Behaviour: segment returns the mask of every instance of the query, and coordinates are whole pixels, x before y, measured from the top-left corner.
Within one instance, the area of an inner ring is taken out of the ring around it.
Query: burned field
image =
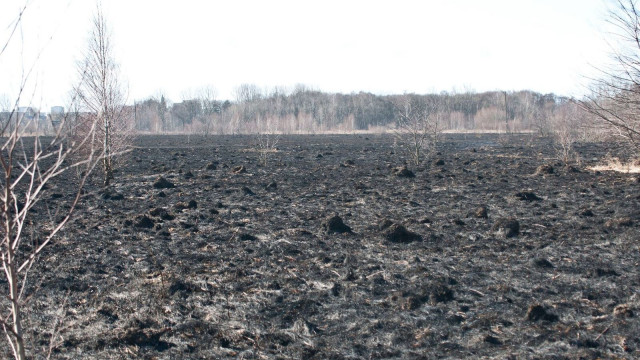
[[[639,266],[640,186],[637,176],[585,170],[608,151],[602,144],[577,146],[584,163],[568,169],[554,161],[554,148],[546,141],[517,136],[505,142],[492,135],[447,136],[438,155],[421,165],[402,168],[404,156],[395,152],[390,136],[284,136],[265,164],[260,161],[254,137],[141,137],[116,175],[116,185],[104,190],[90,184],[74,219],[31,270],[31,296],[26,326],[34,330],[28,339],[33,349],[48,351],[53,332],[53,358],[164,358],[324,359],[543,358],[547,359],[636,358],[640,357],[640,270]],[[73,193],[61,181],[48,190],[57,197]]]

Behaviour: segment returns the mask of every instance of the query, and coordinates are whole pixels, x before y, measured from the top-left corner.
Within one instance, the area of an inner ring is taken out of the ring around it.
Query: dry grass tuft
[[[594,166],[587,169],[597,171],[614,171],[623,173],[636,174],[640,173],[640,160],[638,159],[627,162],[622,162],[619,158],[614,158],[609,160],[606,164]]]

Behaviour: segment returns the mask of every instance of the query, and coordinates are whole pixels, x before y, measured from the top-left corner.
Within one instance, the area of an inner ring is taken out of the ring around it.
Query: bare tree
[[[44,139],[37,136],[27,137],[25,132],[36,119],[18,115],[18,106],[25,100],[23,96],[25,88],[33,85],[32,66],[22,76],[6,122],[2,123],[0,145],[0,243],[0,259],[6,283],[1,288],[7,296],[0,298],[0,324],[15,359],[27,359],[26,338],[29,331],[24,326],[24,315],[27,310],[31,291],[28,279],[29,271],[37,261],[39,255],[69,220],[81,197],[81,190],[91,172],[102,157],[101,150],[91,147],[95,134],[95,124],[91,125],[82,138],[68,139],[65,131],[69,126],[59,126],[53,137]],[[59,179],[71,169],[81,169],[83,174],[73,185],[77,191],[74,196],[49,201],[47,194],[48,188],[64,183],[68,186],[70,179]],[[4,51],[12,40],[12,31],[0,51],[0,57],[6,55]],[[27,7],[25,4],[13,25],[17,28]],[[34,218],[35,210],[46,209],[37,213],[49,214],[48,219]],[[85,149],[81,157],[79,149]]]
[[[244,103],[257,101],[262,99],[262,92],[259,87],[254,84],[242,84],[237,87],[234,91],[235,98],[237,103]]]
[[[557,108],[550,120],[555,147],[559,160],[563,162],[567,166],[571,165],[577,159],[575,154],[574,145],[578,139],[581,127],[580,120],[582,113],[577,103],[570,101]]]
[[[167,131],[168,113],[168,103],[163,93],[162,95],[161,93],[158,106],[158,115],[160,119],[162,126],[162,132]]]
[[[99,4],[92,20],[92,28],[90,33],[86,55],[84,61],[78,64],[78,69],[82,80],[77,89],[77,95],[87,113],[83,121],[93,124],[96,120],[92,118],[97,116],[97,122],[101,124],[98,130],[104,153],[103,164],[104,185],[108,186],[113,179],[114,163],[114,155],[125,151],[131,142],[133,124],[128,121],[125,107],[126,95],[120,80],[119,67],[114,58],[112,53],[111,34],[105,17]]]
[[[392,100],[396,113],[396,119],[395,136],[400,145],[406,149],[414,164],[419,165],[425,156],[429,156],[435,151],[442,129],[435,115],[436,109],[435,104],[429,102],[423,97],[412,94],[405,94]]]
[[[177,103],[173,104],[171,111],[172,116],[180,120],[182,124],[182,130],[187,131],[189,127],[193,124],[194,120],[198,119],[202,114],[202,108],[199,99],[195,98],[196,99],[184,99],[181,103]]]
[[[258,134],[256,135],[258,151],[260,160],[264,166],[266,166],[270,155],[278,151],[277,146],[279,142],[280,138],[280,134],[277,128],[277,125],[272,124],[276,121],[268,120],[264,122],[266,124],[258,124],[258,129],[257,127]]]
[[[640,150],[640,89],[640,11],[635,0],[616,0],[616,9],[610,10],[609,21],[614,28],[618,41],[618,48],[614,49],[612,54],[613,64],[609,69],[602,69],[602,77],[596,80],[590,96],[579,102],[582,108],[602,122],[613,134],[626,140]]]
[[[217,90],[212,86],[207,86],[202,88],[198,92],[198,98],[201,104],[201,121],[204,127],[204,135],[207,136],[209,135],[213,127],[221,112],[221,103],[217,99]]]

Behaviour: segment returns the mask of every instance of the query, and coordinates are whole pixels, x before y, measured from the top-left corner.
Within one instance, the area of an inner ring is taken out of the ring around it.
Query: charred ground
[[[584,162],[578,167],[567,168],[553,161],[554,149],[548,141],[517,135],[505,141],[492,135],[449,135],[441,145],[440,153],[420,167],[407,167],[415,176],[401,176],[404,157],[395,151],[390,136],[284,136],[264,167],[252,137],[141,137],[116,176],[116,185],[105,190],[90,184],[74,219],[31,271],[31,291],[27,326],[35,330],[27,340],[40,352],[47,350],[55,328],[53,358],[246,358],[374,359],[489,358],[636,358],[640,356],[640,276],[639,264],[640,184],[635,176],[585,170],[609,150],[602,144],[580,145],[577,149]],[[72,194],[71,182],[62,181],[50,187],[51,199]]]

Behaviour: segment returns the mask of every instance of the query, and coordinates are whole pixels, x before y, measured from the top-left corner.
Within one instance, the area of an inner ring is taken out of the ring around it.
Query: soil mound
[[[534,175],[546,175],[553,174],[554,172],[554,168],[552,165],[548,164],[543,164],[536,168]]]
[[[193,200],[188,201],[190,202],[183,202],[181,201],[174,204],[174,209],[179,210],[192,209],[196,209],[198,205],[197,206],[197,201]]]
[[[474,217],[478,218],[487,219],[488,217],[488,212],[487,207],[483,206],[479,206],[473,213]]]
[[[132,224],[134,227],[139,228],[150,229],[154,227],[155,223],[152,219],[145,215],[138,215],[133,219]]]
[[[241,188],[241,190],[243,194],[251,196],[256,194],[249,188],[250,187],[245,186]]]
[[[328,218],[325,222],[323,226],[327,234],[342,233],[351,233],[352,231],[350,227],[345,224],[342,219],[337,214]]]
[[[123,200],[125,199],[124,195],[111,188],[108,188],[101,191],[101,195],[104,200]],[[57,199],[61,197],[60,194],[53,194],[51,199]]]
[[[523,192],[519,192],[514,195],[518,200],[527,201],[540,201],[543,199],[539,197],[534,193],[529,191],[521,191]]]
[[[149,212],[150,216],[161,218],[159,219],[170,221],[175,219],[175,216],[169,213],[166,209],[158,207],[153,209]]]
[[[499,236],[507,238],[515,237],[515,236],[519,235],[520,229],[520,225],[518,221],[512,217],[507,218],[501,218],[496,221],[492,227],[492,231],[496,232]]]
[[[559,318],[557,315],[551,312],[544,306],[540,304],[534,304],[529,307],[526,315],[526,319],[533,322],[545,320],[543,321],[556,322]]]
[[[161,176],[153,183],[153,187],[157,189],[161,189],[174,188],[175,186],[173,183]]]
[[[595,215],[591,209],[583,209],[579,211],[579,216],[586,217],[594,217]]]
[[[412,232],[408,230],[402,225],[394,223],[385,228],[382,234],[387,241],[394,243],[408,243],[422,240],[422,238],[419,234]]]
[[[411,178],[415,177],[415,174],[405,166],[401,166],[403,167],[397,167],[392,170],[392,173],[398,177],[405,178]]]
[[[535,266],[539,268],[549,269],[553,269],[555,267],[554,266],[548,259],[544,258],[535,258],[531,260],[531,263]]]

